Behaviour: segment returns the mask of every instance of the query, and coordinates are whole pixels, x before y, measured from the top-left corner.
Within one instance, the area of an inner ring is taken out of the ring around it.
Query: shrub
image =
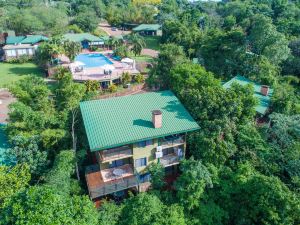
[[[86,90],[87,92],[91,92],[96,91],[98,90],[100,86],[98,82],[94,80],[88,80],[85,82]]]
[[[102,36],[107,36],[108,34],[104,31],[101,29],[98,28],[96,29],[91,33],[94,35],[99,37]]]
[[[19,58],[11,58],[6,61],[8,63],[12,63],[12,64],[16,63],[21,64],[25,63],[31,60],[32,59],[28,56],[26,55],[22,55],[24,56],[20,56]]]
[[[80,27],[75,24],[71,24],[73,25],[69,25],[68,28],[69,32],[79,33],[83,33],[83,31]]]
[[[132,79],[131,75],[127,72],[126,72],[122,74],[122,84],[124,85],[130,83]]]
[[[90,49],[92,51],[97,51],[98,49],[98,47],[96,46],[91,46]]]
[[[144,76],[142,74],[138,74],[137,76],[136,74],[135,80],[138,84],[139,82],[139,84],[144,82],[145,80]]]
[[[110,86],[109,84],[108,90],[112,93],[113,93],[117,91],[117,86],[115,84],[111,84]]]

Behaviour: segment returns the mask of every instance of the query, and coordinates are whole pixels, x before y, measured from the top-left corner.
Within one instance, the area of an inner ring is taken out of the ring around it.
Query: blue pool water
[[[103,66],[107,64],[113,64],[107,57],[103,55],[98,53],[93,53],[95,54],[80,54],[75,57],[75,61],[78,61],[84,63],[85,65],[84,67],[90,68],[93,67],[99,67]]]

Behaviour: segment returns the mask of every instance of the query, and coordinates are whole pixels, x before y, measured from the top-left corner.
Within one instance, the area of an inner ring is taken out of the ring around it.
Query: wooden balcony
[[[106,150],[100,151],[99,154],[101,162],[107,162],[116,160],[126,158],[132,157],[133,155],[132,148],[131,150],[130,146],[122,146],[122,147]]]
[[[165,140],[161,142],[161,145],[163,149],[177,146],[182,145],[185,143],[184,138],[182,137],[179,138],[167,141]]]
[[[179,164],[180,160],[180,158],[177,154],[173,153],[171,154],[166,155],[161,158],[160,159],[160,163],[165,167],[174,165]]]
[[[133,187],[138,187],[138,181],[132,169],[132,165],[127,164],[122,166],[103,170],[99,169],[98,165],[89,166],[86,170],[86,179],[90,197],[93,199],[109,194],[123,190]],[[118,170],[118,172],[122,171],[122,173],[115,174],[116,170]]]

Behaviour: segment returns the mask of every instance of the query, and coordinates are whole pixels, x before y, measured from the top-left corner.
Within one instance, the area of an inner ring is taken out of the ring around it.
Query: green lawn
[[[144,39],[146,43],[146,48],[147,48],[155,50],[159,50],[160,39],[162,39],[158,36],[145,36]]]
[[[41,70],[34,64],[32,63],[16,64],[4,63],[0,63],[0,88],[5,87],[29,75],[29,74],[33,74],[38,76],[42,76],[43,74]]]
[[[153,58],[150,56],[146,55],[134,56],[133,54],[130,56],[131,58],[136,60],[136,62],[147,62],[149,63],[153,62]]]

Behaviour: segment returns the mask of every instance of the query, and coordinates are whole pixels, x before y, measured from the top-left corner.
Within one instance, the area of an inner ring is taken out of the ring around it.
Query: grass
[[[146,48],[155,50],[159,50],[160,40],[161,38],[158,36],[145,36],[144,39],[146,44]]]
[[[134,56],[133,54],[130,56],[131,58],[136,60],[136,62],[145,62],[149,63],[153,62],[153,57],[146,55]]]
[[[32,63],[16,64],[4,63],[0,63],[0,88],[2,87],[6,87],[23,78],[31,74],[39,76],[43,75],[42,71],[34,64]]]

